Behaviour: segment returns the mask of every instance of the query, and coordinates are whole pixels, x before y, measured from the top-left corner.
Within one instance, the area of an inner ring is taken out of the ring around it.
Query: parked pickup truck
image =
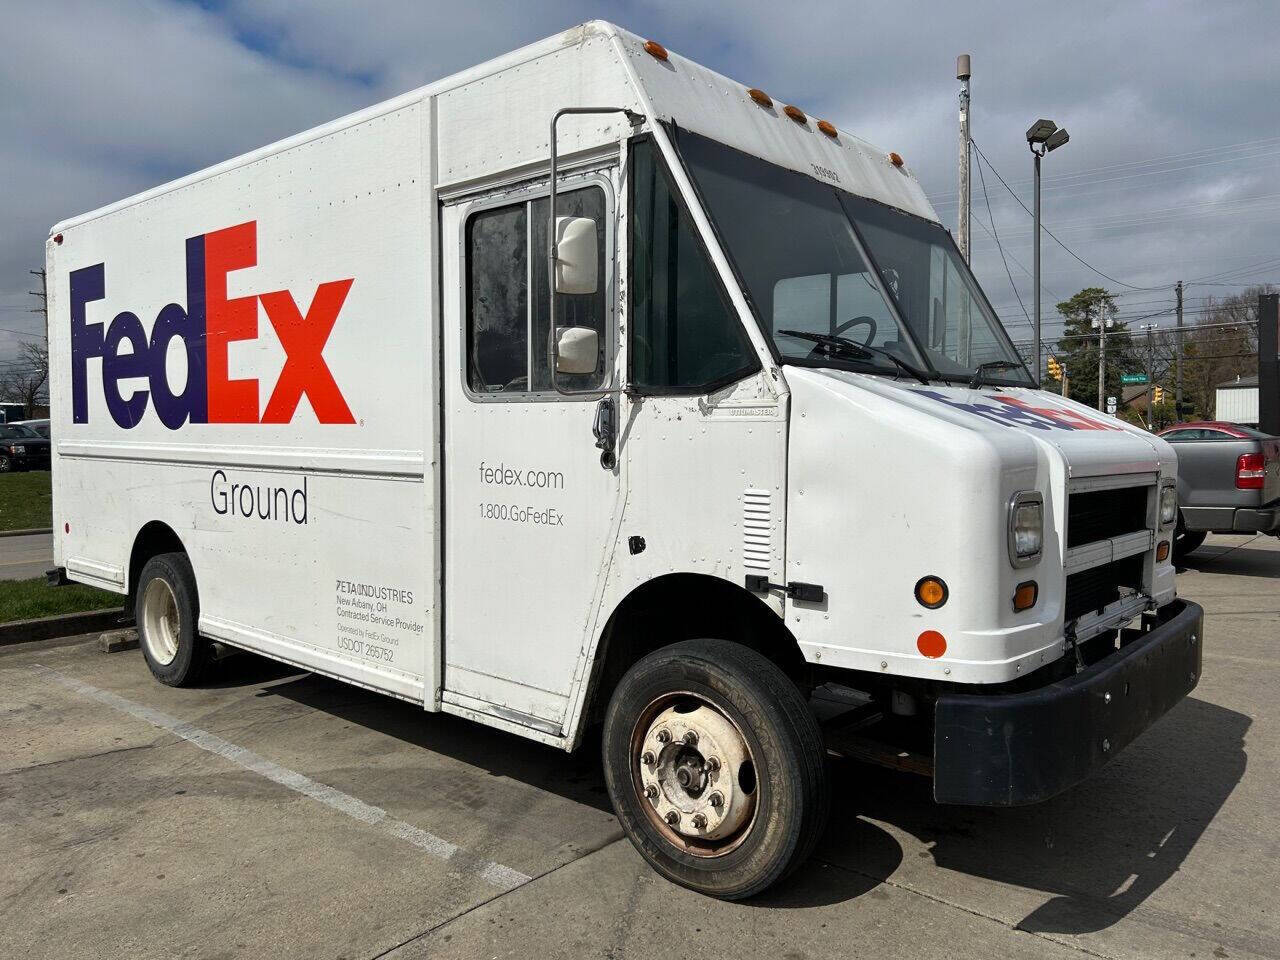
[[[1232,533],[1268,533],[1280,536],[1280,439],[1239,424],[1216,422],[1198,422],[1175,425],[1159,434],[1173,445],[1179,459],[1178,492],[1179,512],[1174,545],[1175,558],[1184,557],[1201,545],[1209,532]]]

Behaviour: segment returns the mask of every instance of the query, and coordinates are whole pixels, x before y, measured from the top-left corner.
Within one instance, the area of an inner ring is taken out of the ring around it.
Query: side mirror
[[[572,217],[556,217],[556,234],[555,287],[557,293],[578,295],[595,293],[598,285],[598,261],[596,223],[592,218]]]
[[[556,341],[556,372],[566,374],[589,374],[596,372],[598,361],[598,334],[594,329],[583,327],[566,327],[558,329]],[[594,233],[593,235],[593,257],[594,255]]]

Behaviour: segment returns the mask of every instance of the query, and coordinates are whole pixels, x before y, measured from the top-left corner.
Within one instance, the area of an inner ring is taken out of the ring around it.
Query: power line
[[[1002,244],[1000,242],[989,199],[982,167],[981,160],[977,165],[984,199],[993,236],[1000,254],[1008,280],[1022,312],[1029,325],[1031,320],[1012,277]]]
[[[1063,249],[1081,264],[1098,275],[1111,282],[1135,290],[1153,290],[1164,289],[1169,285],[1150,287],[1143,287],[1127,283],[1114,278],[1093,266],[1081,258],[1064,243],[1055,236],[1041,221],[1041,228]],[[1004,179],[980,148],[974,140],[973,145],[978,154],[1027,214],[1031,217],[1031,212]]]

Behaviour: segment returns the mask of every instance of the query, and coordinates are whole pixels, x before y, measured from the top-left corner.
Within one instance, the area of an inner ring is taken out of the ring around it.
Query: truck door
[[[602,396],[567,396],[552,388],[548,363],[547,190],[544,186],[450,204],[442,210],[443,470],[445,481],[443,700],[449,705],[557,735],[562,731],[573,677],[611,553],[620,479],[615,466],[604,467],[592,433]],[[563,179],[557,193],[557,216],[589,218],[595,222],[599,260],[595,293],[557,296],[556,327],[590,328],[598,334],[598,360],[594,374],[557,375],[562,387],[603,392],[617,405],[613,367],[617,345],[615,302],[614,181],[597,173]]]

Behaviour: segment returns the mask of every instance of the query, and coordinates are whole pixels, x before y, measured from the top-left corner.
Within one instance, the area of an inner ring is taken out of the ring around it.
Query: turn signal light
[[[803,124],[807,122],[807,118],[803,111],[794,106],[789,105],[783,108],[785,114],[796,122]]]
[[[1170,545],[1168,541],[1163,541],[1158,544],[1156,555],[1157,562],[1162,562],[1166,560],[1169,554]]]
[[[643,49],[652,56],[661,61],[666,62],[669,57],[668,51],[660,44],[651,40],[647,40],[643,45]]]
[[[1017,585],[1013,599],[1013,605],[1015,612],[1021,612],[1032,608],[1038,600],[1038,584],[1034,581],[1027,581]]]
[[[946,603],[949,593],[945,582],[936,576],[927,576],[920,579],[915,586],[915,597],[920,604],[929,609],[937,609]]]
[[[768,94],[761,90],[756,88],[750,88],[747,92],[753,101],[762,106],[770,109],[773,105],[772,99]]]

